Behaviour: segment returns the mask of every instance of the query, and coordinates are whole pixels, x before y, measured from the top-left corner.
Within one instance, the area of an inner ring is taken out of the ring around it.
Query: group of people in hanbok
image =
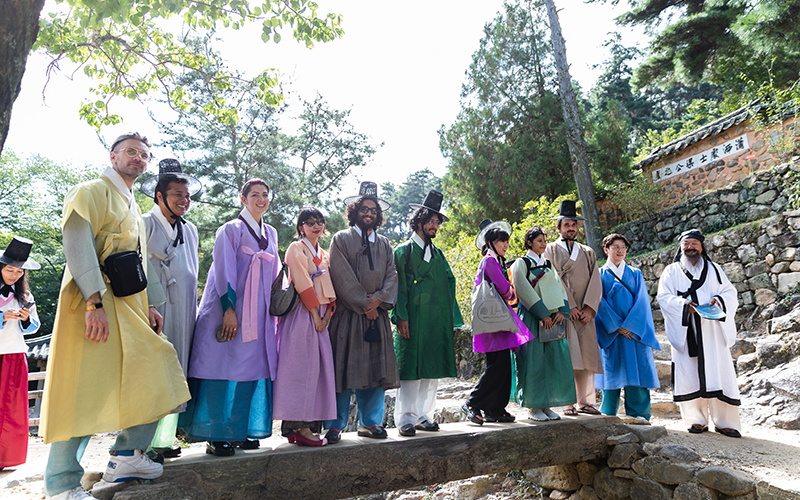
[[[575,242],[578,219],[574,202],[566,201],[561,206],[557,226],[561,238],[548,245],[546,231],[539,227],[531,227],[524,236],[525,255],[506,266],[505,258],[512,228],[507,222],[486,220],[481,223],[476,245],[483,255],[475,283],[487,279],[507,302],[509,309],[516,303],[515,330],[484,333],[473,336],[474,351],[486,353],[487,368],[462,408],[469,420],[480,425],[486,422],[512,422],[516,419],[505,410],[510,398],[531,411],[528,418],[534,421],[558,420],[562,417],[552,408],[564,406],[564,414],[616,415],[620,402],[620,392],[625,389],[625,413],[642,424],[650,420],[649,390],[659,387],[652,349],[661,349],[655,337],[649,298],[641,271],[626,266],[623,260],[629,244],[625,237],[615,233],[603,239],[603,248],[609,260],[599,271],[592,250]],[[595,388],[603,389],[603,401],[600,409],[594,408]]]
[[[384,396],[386,389],[398,388],[395,418],[401,437],[440,429],[434,417],[437,379],[456,375],[452,332],[463,322],[455,298],[455,279],[442,251],[432,243],[446,216],[441,212],[442,194],[432,190],[421,204],[410,204],[410,239],[393,250],[385,237],[377,234],[389,204],[377,197],[377,184],[362,182],[359,194],[345,199],[348,228],[334,235],[328,254],[319,242],[327,234],[325,214],[316,207],[302,207],[295,223],[296,238],[280,259],[276,230],[262,219],[271,201],[271,189],[262,179],[247,180],[240,190],[241,212],[217,230],[207,282],[198,308],[198,232],[183,216],[201,187],[199,180],[183,173],[177,160],[161,161],[159,174],[144,181],[139,189],[157,202],[152,211],[142,215],[132,196],[133,184],[151,158],[148,139],[134,133],[119,137],[111,149],[111,165],[100,178],[71,189],[64,208],[64,250],[67,261],[49,366],[42,425],[46,441],[53,443],[44,482],[48,498],[90,498],[80,486],[80,457],[91,433],[122,428],[104,478],[109,481],[160,477],[163,458],[181,454],[173,442],[179,428],[188,438],[208,442],[205,452],[217,456],[233,456],[235,448],[254,449],[272,433],[273,419],[281,419],[281,434],[294,444],[314,447],[338,442],[349,423],[351,397],[358,403],[358,436],[384,439]],[[516,421],[506,408],[511,398],[528,410],[533,421],[559,420],[562,415],[617,415],[623,389],[625,414],[636,423],[648,423],[651,417],[650,390],[660,387],[652,351],[661,348],[656,340],[649,294],[641,271],[625,264],[629,241],[617,232],[602,240],[607,262],[599,269],[593,249],[575,242],[579,220],[574,201],[564,201],[556,218],[559,238],[548,244],[546,230],[532,226],[524,236],[525,255],[506,265],[512,227],[504,221],[482,220],[475,243],[482,257],[474,284],[491,283],[513,319],[506,329],[473,334],[473,351],[485,354],[486,368],[461,410],[472,423]],[[732,365],[722,354],[735,337],[736,290],[704,251],[702,234],[695,230],[682,234],[680,251],[661,279],[658,295],[673,351],[676,398],[693,433],[705,432],[710,419],[724,435],[739,437],[738,397]],[[24,337],[40,326],[26,272],[39,267],[29,256],[33,242],[16,236],[0,256],[0,310],[3,314],[0,349],[0,468],[23,463],[27,446],[27,368]],[[145,245],[148,282],[127,295],[105,293],[114,283],[101,264],[124,250],[141,253]],[[277,317],[270,310],[273,286],[285,267],[297,298],[296,307]],[[146,360],[158,373],[144,384],[126,366]],[[84,419],[87,408],[98,414],[111,396],[118,411],[103,413],[103,419]],[[728,312],[710,323],[703,306],[707,302]],[[95,375],[103,372],[116,381],[98,392]],[[603,391],[602,406],[596,409],[595,388]],[[143,404],[151,394],[158,404]],[[84,299],[85,313],[77,308]]]

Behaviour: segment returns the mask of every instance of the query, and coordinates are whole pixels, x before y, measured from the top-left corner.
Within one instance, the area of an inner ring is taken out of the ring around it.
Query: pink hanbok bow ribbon
[[[242,251],[246,254],[251,256],[251,262],[250,264],[243,302],[242,321],[242,339],[244,343],[255,341],[258,337],[258,303],[257,303],[261,278],[261,260],[265,260],[270,263],[274,260],[274,256],[264,251],[255,251],[247,247],[243,247]],[[265,293],[269,293],[268,287]]]

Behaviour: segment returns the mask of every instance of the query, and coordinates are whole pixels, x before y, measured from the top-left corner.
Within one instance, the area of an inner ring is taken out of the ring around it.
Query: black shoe
[[[165,463],[164,462],[164,456],[160,453],[156,451],[155,452],[155,448],[150,450],[146,451],[145,455],[153,462],[161,464]]]
[[[735,438],[742,438],[741,434],[738,430],[731,428],[721,428],[715,427],[715,432],[719,433],[725,436]]]
[[[325,437],[329,444],[334,444],[338,443],[341,439],[341,431],[337,429],[330,429],[326,432]]]
[[[385,429],[377,424],[367,427],[358,427],[358,436],[365,437],[380,439],[386,438],[388,435]]]
[[[700,434],[708,431],[708,426],[704,426],[699,424],[692,424],[688,431],[690,433],[696,434]]]
[[[259,449],[260,445],[260,440],[247,438],[245,441],[239,441],[231,443],[234,447],[247,450]]]
[[[154,450],[161,454],[165,458],[175,458],[180,456],[182,451],[181,447],[176,445],[171,447],[165,448],[154,448]]]
[[[507,412],[504,411],[502,414],[492,414],[487,411],[483,413],[486,415],[484,419],[486,422],[511,423],[515,422],[515,417]]]
[[[406,424],[402,426],[401,426],[399,430],[399,434],[402,436],[415,436],[416,432],[415,430],[415,426],[412,424]]]
[[[439,430],[439,426],[437,423],[427,420],[424,421],[419,423],[414,426],[416,430],[426,431],[431,432]]]
[[[212,441],[214,442],[208,442],[206,450],[206,454],[211,454],[217,456],[232,456],[235,454],[235,450],[232,444],[228,442]]]
[[[478,425],[483,425],[484,420],[480,413],[480,410],[476,410],[468,406],[466,402],[460,407],[461,411],[465,414],[470,421]]]

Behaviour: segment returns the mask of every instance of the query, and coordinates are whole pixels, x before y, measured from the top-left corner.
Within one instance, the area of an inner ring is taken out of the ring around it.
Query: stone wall
[[[781,298],[789,295],[800,281],[800,254],[797,250],[800,245],[800,211],[792,211],[744,224],[706,237],[705,244],[711,259],[722,266],[727,276],[739,292],[740,314],[741,323],[748,329],[753,328],[753,322],[758,320],[754,313],[760,313],[761,320],[771,318]],[[627,259],[629,264],[642,270],[648,290],[651,296],[655,320],[661,320],[660,309],[655,298],[658,286],[658,280],[664,268],[673,261],[677,245],[673,245],[656,252]]]
[[[755,221],[782,213],[789,206],[789,193],[787,187],[794,182],[793,178],[800,172],[800,162],[795,161],[772,169],[756,172],[714,191],[702,194],[674,207],[662,211],[651,217],[645,217],[617,227],[613,230],[624,235],[632,244],[630,254],[634,255],[657,249],[677,241],[678,236],[686,229],[697,228],[708,234],[748,222]]]

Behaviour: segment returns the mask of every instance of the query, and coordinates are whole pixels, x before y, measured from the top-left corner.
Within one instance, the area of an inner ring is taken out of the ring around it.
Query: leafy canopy
[[[146,95],[161,92],[168,96],[167,103],[175,110],[184,111],[193,104],[197,95],[179,85],[178,77],[185,72],[200,72],[207,88],[222,91],[229,89],[241,76],[223,67],[215,67],[211,72],[207,55],[190,42],[189,32],[212,32],[220,27],[236,30],[252,23],[261,23],[261,40],[280,42],[282,29],[291,29],[293,37],[310,48],[317,42],[328,42],[342,35],[341,16],[336,14],[318,15],[318,5],[310,0],[265,0],[258,2],[243,0],[55,0],[65,8],[42,16],[38,39],[34,47],[53,55],[47,72],[59,71],[62,61],[68,61],[99,83],[89,90],[96,98],[83,101],[80,108],[80,117],[96,128],[121,122],[122,118],[109,108],[114,96],[140,100]],[[257,98],[262,104],[277,105],[283,98],[273,90],[277,83],[275,71],[261,70],[250,81],[255,85]],[[236,106],[221,98],[204,103],[204,111],[221,121],[236,121]],[[179,35],[174,34],[174,25],[183,21],[185,32]]]

